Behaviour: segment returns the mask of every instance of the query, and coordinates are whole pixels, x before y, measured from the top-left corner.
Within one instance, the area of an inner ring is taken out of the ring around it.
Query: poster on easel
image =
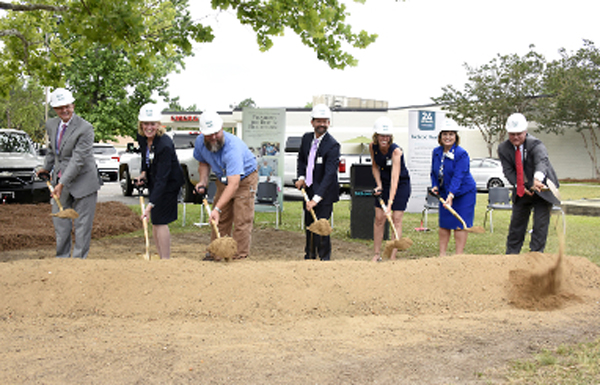
[[[285,144],[286,110],[283,108],[265,109],[255,108],[244,108],[242,118],[242,139],[256,157],[258,167],[259,183],[270,183],[276,186],[278,194],[278,201],[281,208],[283,204],[283,186],[284,164],[284,155],[283,148]]]

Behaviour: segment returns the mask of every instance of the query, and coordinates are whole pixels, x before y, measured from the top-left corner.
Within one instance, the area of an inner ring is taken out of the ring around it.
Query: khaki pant
[[[240,181],[238,189],[233,197],[224,207],[220,207],[221,211],[218,227],[221,236],[230,236],[237,242],[238,248],[238,256],[249,256],[251,241],[251,232],[253,227],[254,213],[254,206],[259,174],[255,171]],[[216,182],[217,190],[213,201],[217,203],[226,186],[218,180]],[[211,236],[211,241],[217,237],[213,230]]]

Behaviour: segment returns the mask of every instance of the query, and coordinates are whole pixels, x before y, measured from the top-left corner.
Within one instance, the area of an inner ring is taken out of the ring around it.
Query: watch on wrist
[[[219,207],[215,206],[214,209],[215,210],[220,214],[222,213],[221,209]]]

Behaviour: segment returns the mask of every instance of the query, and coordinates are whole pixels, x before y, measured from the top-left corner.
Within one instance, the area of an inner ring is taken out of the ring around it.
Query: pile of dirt
[[[468,384],[499,383],[509,360],[523,358],[544,348],[596,339],[600,332],[600,268],[584,258],[564,255],[552,290],[537,290],[544,274],[558,264],[556,255],[535,253],[516,255],[471,255],[410,259],[410,250],[401,254],[404,259],[373,264],[371,245],[332,239],[332,262],[303,261],[304,234],[258,228],[253,231],[250,258],[229,263],[202,261],[211,238],[208,226],[196,232],[172,235],[172,259],[144,261],[145,243],[143,236],[94,240],[87,260],[54,259],[54,244],[0,252],[0,347],[0,383],[233,383],[290,384],[301,383]],[[98,210],[97,219],[103,221],[104,211]],[[24,213],[12,213],[22,219]],[[133,215],[139,229],[139,218]]]
[[[55,236],[51,213],[51,204],[8,204],[0,205],[0,251],[4,251],[47,246],[55,244]],[[128,206],[122,203],[112,201],[97,203],[96,213],[93,225],[92,238],[98,239],[113,235],[117,235],[132,232],[142,228],[142,224],[139,218]]]

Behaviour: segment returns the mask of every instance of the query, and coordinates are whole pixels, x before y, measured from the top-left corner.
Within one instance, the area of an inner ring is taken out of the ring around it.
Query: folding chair
[[[279,216],[281,208],[279,201],[278,187],[276,183],[266,182],[259,182],[257,188],[255,207],[255,211],[264,212],[272,212],[274,211],[276,215],[275,219],[276,229],[278,229],[279,223]]]
[[[493,221],[492,214],[494,210],[512,210],[512,205],[510,197],[510,189],[507,187],[494,187],[489,189],[488,194],[488,204],[486,212],[484,218],[483,227],[485,228],[488,213],[489,213],[490,225],[490,232],[493,232]]]
[[[431,210],[436,212],[439,211],[439,200],[435,197],[428,193],[426,196],[426,200],[422,214],[421,220],[422,226],[419,230],[425,231],[429,230],[427,226],[428,222],[428,214]]]

